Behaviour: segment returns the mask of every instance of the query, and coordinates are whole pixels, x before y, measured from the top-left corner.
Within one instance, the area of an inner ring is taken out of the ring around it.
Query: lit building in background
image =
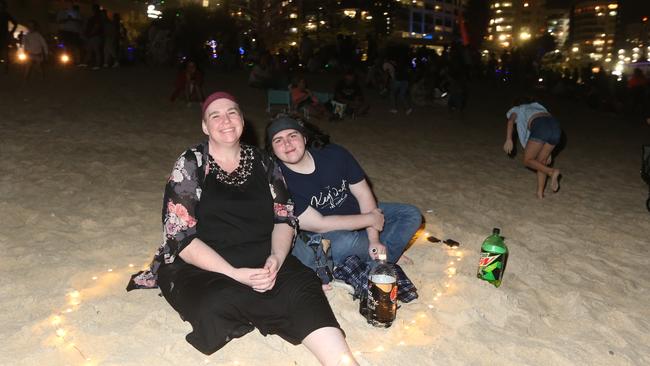
[[[455,34],[458,35],[458,22],[466,6],[466,0],[404,0],[399,1],[402,5],[403,11],[398,12],[394,18],[394,22],[393,35],[397,37],[402,38],[416,44],[424,44],[445,45],[452,42]]]
[[[546,31],[555,41],[557,49],[561,49],[564,47],[569,35],[570,13],[569,9],[563,8],[547,8],[546,24],[547,26]]]
[[[614,42],[616,35],[618,16],[618,2],[615,0],[580,0],[575,3],[572,13],[570,36],[570,58],[578,64],[586,64],[590,63],[604,66],[607,70],[618,59],[624,62],[628,61],[625,56],[614,52]]]
[[[506,49],[521,46],[532,39],[543,35],[547,28],[546,19],[545,0],[507,0],[505,1],[493,0],[490,3],[490,17],[485,44],[487,48],[496,49]]]
[[[630,62],[642,62],[650,60],[650,22],[647,15],[639,16],[638,21],[628,24],[621,28],[621,35],[617,37],[618,41],[616,45],[617,53],[620,52],[625,56],[624,60],[628,58]]]

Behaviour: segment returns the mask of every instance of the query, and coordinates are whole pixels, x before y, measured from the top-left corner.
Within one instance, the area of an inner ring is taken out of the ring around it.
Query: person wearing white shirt
[[[551,187],[553,192],[559,191],[560,170],[549,166],[552,160],[551,154],[555,147],[560,143],[562,131],[558,121],[549,113],[545,107],[529,98],[518,98],[513,104],[512,108],[505,114],[508,119],[507,125],[506,138],[503,148],[508,155],[513,151],[512,133],[516,124],[518,136],[524,151],[523,163],[527,167],[536,171],[537,175],[537,198],[543,199],[547,178],[551,177]]]
[[[28,78],[33,68],[36,68],[44,78],[42,63],[48,56],[48,47],[44,37],[40,34],[38,25],[36,21],[32,20],[28,24],[29,31],[23,38],[23,49],[27,56],[28,60],[24,75],[25,80]]]

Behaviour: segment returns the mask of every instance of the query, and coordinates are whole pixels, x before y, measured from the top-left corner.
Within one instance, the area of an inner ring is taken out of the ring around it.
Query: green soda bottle
[[[508,255],[508,249],[504,242],[503,237],[500,236],[500,228],[493,228],[493,233],[484,240],[481,249],[481,256],[477,273],[477,277],[492,283],[495,287],[499,287],[502,281],[503,274],[506,266]]]

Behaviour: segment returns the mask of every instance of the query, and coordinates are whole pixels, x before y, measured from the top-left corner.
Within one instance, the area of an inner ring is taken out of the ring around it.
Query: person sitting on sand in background
[[[345,113],[360,116],[367,114],[370,106],[365,100],[362,88],[357,80],[356,74],[352,70],[348,70],[344,74],[342,78],[335,87],[334,94],[334,101],[345,105]]]
[[[377,259],[380,253],[386,253],[388,262],[397,263],[411,239],[421,225],[422,219],[420,211],[412,205],[396,203],[378,203],[365,177],[365,173],[354,157],[343,147],[329,142],[329,137],[312,125],[288,116],[279,116],[266,126],[266,149],[278,159],[290,193],[295,203],[294,212],[297,216],[302,231],[322,234],[322,238],[330,240],[331,253],[334,266],[340,265],[348,256],[356,255],[363,261]],[[315,254],[298,235],[292,253],[306,265],[314,269]]]
[[[194,61],[189,60],[182,69],[178,72],[175,83],[175,88],[170,98],[173,103],[178,96],[182,93],[185,98],[186,103],[198,102],[202,103],[204,99],[203,86],[204,79],[203,74],[198,68]]]
[[[322,290],[318,277],[290,253],[296,222],[292,212],[293,206],[279,168],[274,161],[257,148],[239,142],[245,125],[243,115],[234,97],[223,91],[208,96],[202,107],[202,129],[209,140],[187,150],[178,158],[166,185],[163,203],[163,221],[164,241],[156,253],[150,269],[133,275],[126,290],[159,287],[166,300],[193,327],[186,340],[204,354],[213,354],[231,340],[243,336],[256,328],[263,334],[276,334],[291,343],[305,345],[323,365],[339,365],[343,361],[356,365],[339,325]]]
[[[512,136],[515,123],[521,145],[524,149],[523,164],[537,172],[537,197],[543,199],[547,178],[551,176],[551,187],[553,192],[557,192],[559,188],[560,170],[549,166],[552,161],[552,151],[560,142],[562,132],[558,121],[549,113],[545,107],[528,97],[520,97],[513,102],[513,106],[506,114],[507,120],[506,138],[503,149],[507,154],[511,154],[514,148]]]
[[[36,70],[44,79],[44,71],[42,65],[43,61],[47,59],[49,52],[47,44],[44,38],[39,31],[39,25],[35,20],[31,20],[28,24],[29,32],[23,37],[23,47],[27,57],[27,64],[24,73],[24,80],[27,80],[31,74],[32,70]]]
[[[271,61],[271,57],[269,53],[265,53],[261,55],[258,63],[255,64],[251,70],[249,76],[248,85],[252,87],[266,89],[271,89],[277,87],[273,68]]]
[[[308,110],[308,114],[317,118],[322,118],[327,116],[329,112],[325,106],[318,99],[307,86],[305,78],[301,76],[295,76],[290,87],[290,93],[292,108],[295,110],[299,111],[305,108]]]

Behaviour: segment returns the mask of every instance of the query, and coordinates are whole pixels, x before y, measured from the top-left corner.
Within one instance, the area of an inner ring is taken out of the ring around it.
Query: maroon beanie
[[[206,98],[202,105],[202,114],[204,114],[208,106],[213,102],[219,99],[227,99],[237,104],[238,104],[234,96],[226,92],[220,91],[213,93]]]

